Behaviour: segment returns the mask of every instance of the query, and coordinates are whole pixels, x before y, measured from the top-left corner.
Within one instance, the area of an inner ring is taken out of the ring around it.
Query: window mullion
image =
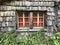
[[[39,11],[37,14],[37,26],[39,26]]]
[[[23,11],[23,28],[25,25],[25,15]]]
[[[43,14],[43,28],[44,26],[44,12]]]
[[[29,18],[29,23],[31,30],[33,27],[33,12],[30,12],[30,18],[29,16],[30,20]]]

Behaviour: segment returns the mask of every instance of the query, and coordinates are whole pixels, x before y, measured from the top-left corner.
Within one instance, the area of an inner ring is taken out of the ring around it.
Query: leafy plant
[[[0,45],[60,45],[60,32],[58,32],[53,36],[50,37],[45,35],[45,32],[43,28],[42,30],[37,32],[33,32],[32,34],[28,34],[28,36],[24,36],[24,37],[21,36],[19,37],[20,39],[17,38],[17,33],[15,31],[7,32],[3,33],[5,32],[0,32]]]
[[[16,37],[16,35],[17,37],[16,32],[12,31],[11,32],[1,33],[0,31],[0,45],[20,45],[19,42],[19,41]]]

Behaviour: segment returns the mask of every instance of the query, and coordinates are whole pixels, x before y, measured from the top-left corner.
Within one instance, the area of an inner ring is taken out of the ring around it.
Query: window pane
[[[33,12],[33,17],[37,17],[37,12]]]
[[[33,21],[36,22],[37,22],[37,18],[33,18]]]
[[[23,22],[23,18],[19,18],[19,22]]]
[[[18,14],[19,18],[23,17],[23,13],[20,13]]]
[[[42,27],[43,27],[43,23],[39,23],[39,26]]]
[[[29,22],[29,18],[25,18],[25,23],[28,22]]]
[[[37,27],[37,23],[34,23],[33,26],[36,27]]]
[[[39,13],[39,18],[43,18],[43,13]]]
[[[29,27],[29,23],[25,23],[25,27]]]
[[[29,12],[25,12],[25,17],[29,17]]]
[[[39,23],[43,23],[43,18],[39,18]]]
[[[23,27],[23,23],[19,23],[19,27]]]

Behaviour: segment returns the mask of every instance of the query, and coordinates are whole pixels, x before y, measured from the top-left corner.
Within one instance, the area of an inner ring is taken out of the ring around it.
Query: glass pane
[[[29,18],[25,18],[25,22],[29,22]]]
[[[39,18],[39,22],[42,22],[43,24],[43,18]]]
[[[39,18],[43,18],[43,13],[39,13]]]
[[[0,17],[0,21],[3,21],[3,19],[4,18]]]
[[[27,12],[25,12],[25,17],[29,17],[29,13]]]
[[[23,17],[23,13],[19,13],[18,15],[19,17]]]
[[[19,18],[19,22],[23,22],[23,18]]]
[[[39,23],[39,26],[42,27],[43,27],[43,23]]]
[[[33,12],[33,18],[36,17],[37,17],[37,12]]]
[[[25,27],[29,27],[29,23],[25,23]]]
[[[19,23],[19,27],[23,27],[23,23]]]
[[[37,23],[34,23],[33,26],[36,27],[37,27]]]
[[[33,18],[33,21],[36,22],[37,22],[37,18]]]

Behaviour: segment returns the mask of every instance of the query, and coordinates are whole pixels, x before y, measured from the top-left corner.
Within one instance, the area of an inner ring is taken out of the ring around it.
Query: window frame
[[[18,29],[25,29],[30,29],[30,27],[22,27],[19,28],[19,24],[18,21],[19,21],[18,17],[19,13],[17,16],[17,23]],[[44,12],[42,12],[43,14],[43,27],[32,27],[34,28],[32,29],[37,28],[43,28],[44,26]],[[22,12],[23,14],[23,26],[25,25],[25,16],[24,12]],[[37,20],[39,20],[39,12],[37,12]],[[37,21],[37,26],[39,25],[39,21]],[[30,11],[29,14],[30,16]],[[33,13],[33,12],[32,11],[32,13]]]

